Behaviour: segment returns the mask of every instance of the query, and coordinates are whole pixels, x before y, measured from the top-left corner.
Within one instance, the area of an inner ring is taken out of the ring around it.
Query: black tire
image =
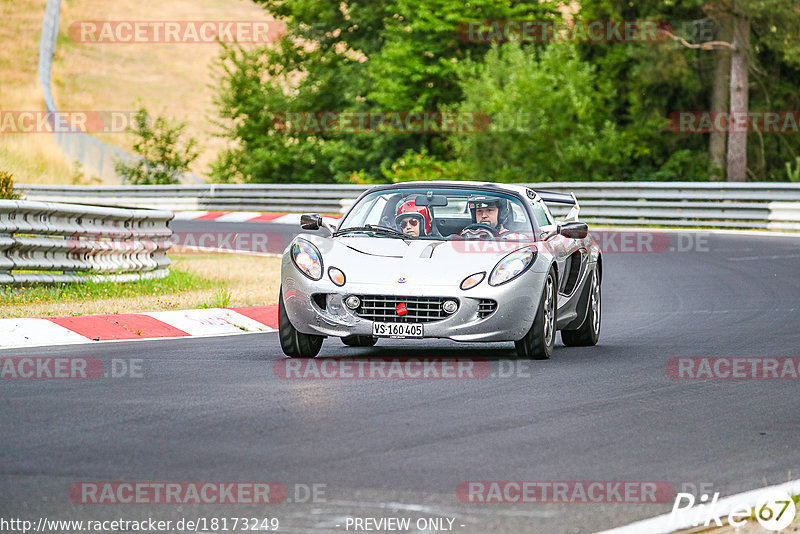
[[[567,346],[593,346],[597,344],[599,337],[601,322],[601,285],[596,271],[593,271],[587,304],[586,316],[583,322],[576,330],[561,330],[562,343]]]
[[[372,336],[366,335],[353,335],[349,336],[343,337],[341,339],[342,343],[348,346],[353,347],[371,347],[375,345],[377,341],[377,338]]]
[[[531,328],[521,340],[515,342],[517,357],[521,359],[533,359],[540,360],[549,359],[552,355],[556,335],[557,303],[557,282],[555,272],[551,269],[547,276],[544,287]]]
[[[284,307],[283,300],[282,287],[279,294],[279,306],[278,315],[280,344],[283,351],[286,356],[294,358],[313,358],[318,354],[321,348],[324,336],[315,335],[302,333],[296,330],[290,322]]]

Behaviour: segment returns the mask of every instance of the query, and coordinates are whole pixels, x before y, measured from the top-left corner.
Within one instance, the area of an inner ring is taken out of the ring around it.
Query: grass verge
[[[162,279],[128,283],[99,283],[95,282],[60,284],[42,284],[18,286],[0,286],[0,318],[38,317],[130,313],[184,309],[262,305],[277,303],[280,274],[280,258],[215,254],[188,254],[170,257],[173,261],[169,275]]]
[[[161,44],[139,43],[87,43],[74,41],[69,34],[70,24],[82,21],[197,21],[204,20],[265,22],[273,19],[259,4],[246,0],[174,0],[155,7],[137,0],[62,1],[58,40],[52,74],[52,88],[57,107],[63,111],[118,111],[135,110],[141,102],[153,115],[164,114],[188,123],[187,134],[199,139],[202,151],[192,170],[202,175],[227,141],[214,135],[218,130],[208,119],[217,115],[213,102],[216,81],[210,66],[221,50],[218,44],[173,43]],[[0,58],[0,101],[5,111],[44,111],[45,103],[38,76],[39,47],[46,0],[0,0],[0,40],[4,48]],[[64,154],[52,135],[44,133],[29,134],[5,134],[0,136],[0,169],[13,172],[19,184],[96,184],[98,180]],[[99,134],[103,141],[130,151],[133,137],[127,133]]]

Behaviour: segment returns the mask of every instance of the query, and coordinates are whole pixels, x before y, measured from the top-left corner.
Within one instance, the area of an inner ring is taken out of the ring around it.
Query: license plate
[[[423,335],[423,325],[418,323],[387,323],[373,322],[373,336],[397,338],[421,338]]]

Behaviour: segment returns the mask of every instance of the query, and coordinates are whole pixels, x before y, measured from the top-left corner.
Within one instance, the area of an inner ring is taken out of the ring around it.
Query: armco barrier
[[[95,281],[129,281],[167,276],[170,262],[166,252],[171,244],[169,240],[172,232],[167,225],[174,215],[168,211],[124,209],[30,201],[0,200],[0,283]]]
[[[800,184],[775,182],[765,183],[686,182],[553,182],[525,184],[533,188],[567,193],[574,192],[581,205],[581,218],[592,223],[614,225],[651,225],[713,227],[752,229],[800,230]],[[135,207],[155,207],[174,210],[310,212],[343,213],[368,185],[218,184],[212,185],[169,186],[21,186],[20,190],[28,199],[87,203],[101,205]],[[554,213],[559,216],[565,208],[553,207]]]

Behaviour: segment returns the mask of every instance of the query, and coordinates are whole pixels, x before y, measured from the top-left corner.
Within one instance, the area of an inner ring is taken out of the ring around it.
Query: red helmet
[[[425,206],[417,206],[412,199],[403,203],[398,208],[396,214],[396,222],[399,228],[400,219],[409,216],[417,218],[422,226],[420,235],[429,235],[432,230],[433,220],[429,208]]]

